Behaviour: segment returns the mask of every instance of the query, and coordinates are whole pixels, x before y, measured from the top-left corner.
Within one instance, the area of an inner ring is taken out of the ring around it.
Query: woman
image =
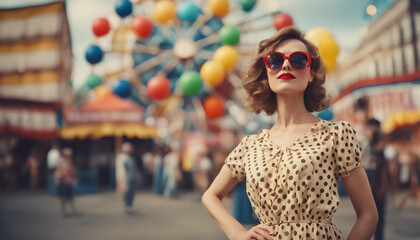
[[[230,153],[217,177],[202,197],[203,203],[216,222],[230,239],[344,239],[341,233],[331,222],[332,216],[337,209],[339,202],[337,187],[337,179],[341,176],[357,215],[357,220],[347,239],[370,239],[375,229],[377,220],[377,212],[366,175],[361,163],[360,148],[353,129],[347,122],[328,122],[315,117],[311,112],[324,110],[327,106],[325,90],[322,85],[325,81],[325,69],[317,49],[313,44],[304,39],[303,35],[294,27],[287,27],[282,29],[274,36],[260,43],[258,54],[244,81],[244,87],[248,95],[250,109],[257,113],[264,111],[268,114],[279,113],[276,122],[271,129],[264,129],[258,134],[244,137],[237,147]],[[231,216],[220,200],[245,176],[247,180],[247,194],[251,201],[253,208],[261,223],[247,230]]]

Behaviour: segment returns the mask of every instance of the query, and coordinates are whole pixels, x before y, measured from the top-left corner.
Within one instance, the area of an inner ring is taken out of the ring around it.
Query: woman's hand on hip
[[[272,236],[276,236],[277,234],[277,232],[273,231],[270,227],[264,224],[260,224],[256,226],[255,226],[248,230],[249,231],[244,232],[238,236],[237,240],[255,240],[253,239],[260,240],[271,240],[273,239]]]

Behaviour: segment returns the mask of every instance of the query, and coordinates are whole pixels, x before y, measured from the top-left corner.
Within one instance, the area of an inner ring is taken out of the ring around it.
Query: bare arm
[[[374,201],[369,183],[365,171],[362,167],[358,167],[350,172],[350,176],[342,178],[346,190],[349,195],[351,200],[357,216],[357,220],[350,233],[347,239],[350,240],[369,240],[372,236],[375,230],[378,219],[377,209]]]
[[[230,170],[225,164],[213,182],[206,192],[202,195],[202,201],[204,205],[217,224],[225,233],[229,239],[271,239],[268,233],[272,231],[266,226],[261,224],[255,227],[249,231],[238,222],[229,212],[224,206],[221,201],[226,195],[238,182],[235,178],[233,178]]]

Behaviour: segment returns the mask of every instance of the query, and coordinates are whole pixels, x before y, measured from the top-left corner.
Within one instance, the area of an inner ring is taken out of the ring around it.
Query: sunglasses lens
[[[294,68],[298,69],[302,69],[305,68],[308,62],[308,58],[305,54],[301,53],[296,53],[291,56],[290,57],[291,64]]]
[[[268,56],[267,61],[268,67],[272,69],[278,69],[282,67],[284,60],[283,56],[277,53],[273,53]]]

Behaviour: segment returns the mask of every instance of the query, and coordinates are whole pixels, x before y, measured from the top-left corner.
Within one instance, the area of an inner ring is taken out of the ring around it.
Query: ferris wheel
[[[262,35],[270,35],[282,27],[294,24],[289,14],[272,11],[274,1],[239,0],[235,1],[221,0],[174,1],[168,0],[155,1],[149,0],[138,1],[118,0],[115,3],[115,11],[120,19],[117,27],[111,29],[109,19],[101,17],[94,21],[92,29],[97,38],[112,34],[110,49],[104,50],[98,45],[92,44],[87,48],[86,59],[93,67],[102,61],[104,55],[112,52],[124,55],[127,63],[118,70],[103,75],[91,74],[86,78],[86,86],[100,96],[111,91],[123,98],[129,98],[145,106],[147,114],[151,116],[162,116],[172,119],[178,119],[183,128],[188,117],[180,117],[181,113],[192,109],[201,127],[206,127],[207,121],[229,115],[233,118],[238,118],[238,114],[229,114],[231,105],[238,113],[241,77],[257,47]],[[114,86],[111,90],[103,84],[114,80]],[[246,122],[246,118],[235,119],[242,127]]]

